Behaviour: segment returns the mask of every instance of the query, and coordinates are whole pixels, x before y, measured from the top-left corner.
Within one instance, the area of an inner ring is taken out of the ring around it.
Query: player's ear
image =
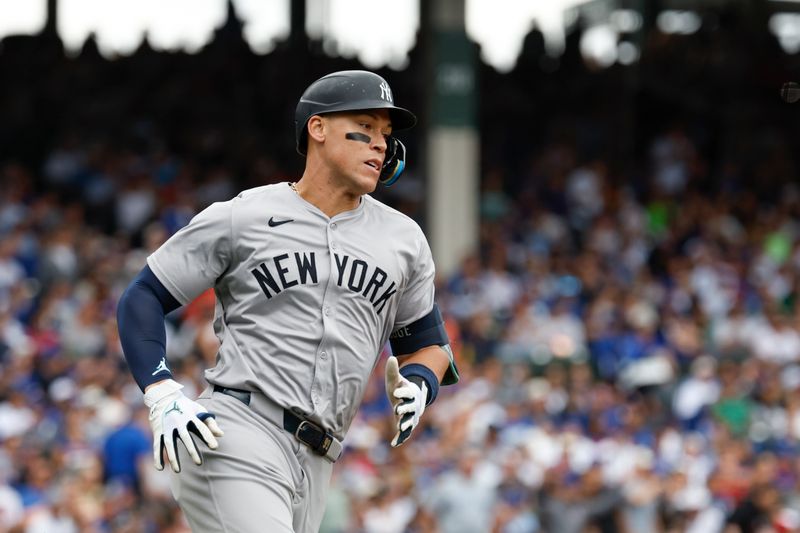
[[[310,141],[312,139],[318,142],[324,142],[326,133],[325,128],[325,122],[323,118],[318,115],[313,115],[309,120],[307,124],[307,132]]]

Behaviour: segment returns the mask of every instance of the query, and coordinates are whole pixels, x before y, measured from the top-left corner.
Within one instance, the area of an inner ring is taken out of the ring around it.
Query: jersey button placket
[[[329,317],[332,313],[332,307],[328,304],[324,304],[322,309],[323,317]],[[339,247],[339,245],[329,237],[330,248],[333,250],[337,250]],[[338,226],[336,222],[332,222],[329,224],[329,228],[332,232],[336,230]],[[323,359],[326,357],[322,356],[320,357]]]

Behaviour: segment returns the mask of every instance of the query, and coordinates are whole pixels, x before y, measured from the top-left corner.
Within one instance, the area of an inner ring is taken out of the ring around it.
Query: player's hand
[[[392,405],[397,432],[391,442],[391,447],[397,447],[404,443],[410,436],[413,430],[418,424],[425,409],[427,397],[427,387],[423,380],[419,385],[407,379],[400,374],[398,362],[396,357],[389,357],[387,361],[385,375],[386,393]]]
[[[164,467],[163,452],[165,448],[167,457],[174,472],[181,472],[177,449],[177,441],[181,440],[196,465],[202,464],[202,458],[189,432],[197,435],[211,450],[219,447],[216,438],[223,435],[214,418],[202,405],[187,398],[181,391],[183,386],[173,380],[169,379],[148,388],[144,395],[145,404],[150,408],[149,419],[154,438],[153,447],[153,456],[155,468],[162,471]]]

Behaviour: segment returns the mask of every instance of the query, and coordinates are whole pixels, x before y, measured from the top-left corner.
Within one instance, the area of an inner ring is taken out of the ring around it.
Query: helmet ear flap
[[[389,187],[395,183],[402,173],[405,167],[405,160],[406,150],[402,142],[390,135],[387,140],[387,146],[385,159],[380,173],[379,181],[385,186]]]

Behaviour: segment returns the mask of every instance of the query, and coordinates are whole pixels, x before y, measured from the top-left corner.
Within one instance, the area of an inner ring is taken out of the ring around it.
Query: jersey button
[[[337,227],[337,223],[334,222],[330,224],[330,229],[332,230],[336,230],[338,226]]]
[[[329,316],[331,313],[331,309],[330,307],[326,305],[323,310],[323,313],[327,316]]]
[[[338,250],[338,244],[334,242],[332,243],[331,244],[331,248],[334,250]]]
[[[320,354],[321,359],[325,359],[327,358],[327,354],[326,351],[322,351]]]

